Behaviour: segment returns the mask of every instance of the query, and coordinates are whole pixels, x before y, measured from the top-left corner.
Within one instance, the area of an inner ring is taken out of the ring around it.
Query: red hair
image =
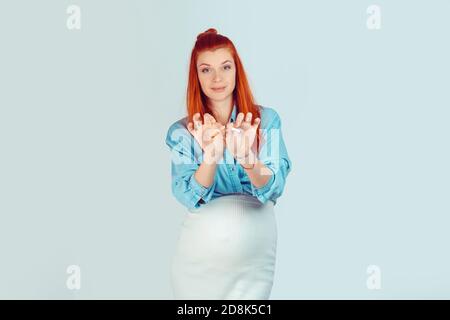
[[[254,115],[252,119],[261,118],[260,108],[255,103],[247,78],[243,65],[235,47],[231,40],[225,36],[218,34],[216,29],[212,28],[198,35],[196,42],[192,50],[190,61],[188,81],[187,92],[187,104],[188,122],[192,121],[194,113],[200,113],[202,118],[205,113],[212,113],[207,104],[207,97],[202,91],[200,83],[198,78],[198,74],[196,65],[199,54],[205,51],[213,51],[217,49],[224,48],[228,49],[234,60],[236,68],[235,88],[233,92],[233,101],[237,108],[237,115],[240,111],[245,115],[250,112]],[[257,134],[256,141],[256,150],[259,151],[260,134]]]

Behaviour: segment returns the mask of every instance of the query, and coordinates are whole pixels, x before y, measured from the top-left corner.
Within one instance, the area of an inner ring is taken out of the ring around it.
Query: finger
[[[191,122],[189,122],[187,128],[190,133],[194,132],[193,131],[193,123]]]
[[[245,121],[251,123],[252,118],[252,114],[253,113],[249,112],[246,114]]]
[[[253,126],[256,130],[257,128],[261,122],[261,119],[259,118],[255,118],[253,125]]]
[[[244,121],[242,122],[241,127],[244,131],[250,128],[251,127],[252,113],[250,112],[248,112],[245,117]]]
[[[208,113],[205,113],[203,116],[203,122],[205,125],[209,125],[210,123],[210,118]]]
[[[200,113],[195,113],[193,116],[193,121],[195,122],[196,121],[200,121],[201,120],[200,117]]]
[[[244,114],[243,113],[239,113],[237,117],[236,116],[235,126],[234,126],[235,128],[240,127],[242,122],[244,118]]]
[[[200,113],[196,113],[195,115],[194,113],[193,119],[194,127],[195,129],[199,129],[201,126],[202,121],[201,123]]]
[[[209,113],[205,113],[204,116],[204,123],[207,124],[212,124],[216,123],[216,121],[214,117],[210,114]]]

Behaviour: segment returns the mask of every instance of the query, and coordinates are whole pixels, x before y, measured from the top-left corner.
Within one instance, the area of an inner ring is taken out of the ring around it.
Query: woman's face
[[[235,87],[235,82],[236,70],[233,58],[228,49],[223,48],[212,51],[205,51],[199,54],[197,61],[197,69],[199,81],[203,92],[210,100],[217,101],[222,101],[229,98],[232,94]],[[215,90],[215,88],[220,88],[219,90]]]

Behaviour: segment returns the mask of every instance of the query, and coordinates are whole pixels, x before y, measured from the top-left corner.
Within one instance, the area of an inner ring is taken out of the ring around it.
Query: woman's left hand
[[[227,149],[229,150],[233,157],[239,160],[249,157],[252,152],[252,147],[255,141],[257,129],[261,121],[260,118],[255,118],[252,125],[252,113],[246,113],[245,120],[243,112],[238,114],[234,123],[229,122],[226,127],[226,136],[225,140]]]

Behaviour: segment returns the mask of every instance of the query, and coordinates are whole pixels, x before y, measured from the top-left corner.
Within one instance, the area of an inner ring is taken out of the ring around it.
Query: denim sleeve
[[[170,126],[166,138],[166,143],[169,147],[171,151],[171,187],[174,197],[183,205],[189,209],[199,208],[202,203],[210,202],[216,183],[215,179],[212,185],[208,188],[202,185],[195,179],[194,174],[200,165],[203,156],[197,158],[194,151],[196,148],[202,154],[200,147],[190,133],[181,125],[174,125]]]
[[[272,109],[272,117],[273,119],[267,127],[268,128],[262,130],[262,142],[258,157],[261,162],[270,170],[266,173],[271,175],[270,179],[264,186],[257,188],[252,185],[252,194],[262,203],[266,203],[269,199],[276,203],[276,199],[282,195],[288,174],[291,170],[292,164],[287,151],[283,138],[281,128],[281,120],[278,114]]]

